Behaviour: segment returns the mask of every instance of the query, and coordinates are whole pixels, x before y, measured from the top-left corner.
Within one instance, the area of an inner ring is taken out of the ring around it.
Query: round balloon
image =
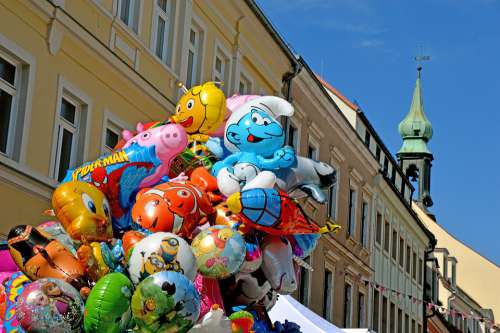
[[[92,289],[85,305],[84,320],[84,328],[87,333],[93,332],[98,333],[102,332],[107,333],[115,333],[122,332],[126,329],[131,317],[130,306],[133,286],[130,280],[122,273],[110,273],[100,279]]]
[[[62,244],[74,255],[76,255],[76,249],[74,244],[72,240],[65,230],[61,223],[56,221],[47,221],[37,226],[37,230],[45,234],[49,238],[58,240]]]
[[[200,308],[200,298],[192,282],[183,275],[177,272],[166,271],[154,274],[148,277],[138,285],[132,297],[131,307],[135,322],[142,332],[187,332],[196,322],[199,316]]]
[[[245,242],[239,232],[235,231],[229,227],[217,225],[208,228],[200,232],[193,240],[191,245],[194,253],[199,271],[203,276],[219,279],[227,278],[238,271],[245,258],[246,250]]]
[[[1,282],[5,287],[6,304],[5,305],[5,314],[0,320],[3,324],[4,332],[14,332],[19,326],[16,315],[16,303],[17,299],[22,292],[25,286],[31,282],[27,276],[20,271],[14,273],[6,280]]]
[[[147,237],[137,243],[131,255],[129,262],[129,272],[132,282],[136,284],[155,273],[163,271],[175,271],[183,274],[192,281],[196,278],[196,262],[190,246],[184,239],[172,233],[162,232],[158,232]]]
[[[49,333],[59,332],[63,333],[70,332],[80,332],[80,328],[83,317],[83,313],[84,307],[83,302],[78,291],[70,285],[62,280],[50,278],[45,278],[33,282],[26,286],[21,294],[18,298],[16,308],[16,316],[22,328],[28,332],[45,332]]]

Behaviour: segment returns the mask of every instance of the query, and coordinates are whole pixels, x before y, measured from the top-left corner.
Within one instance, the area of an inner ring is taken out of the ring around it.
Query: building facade
[[[371,249],[370,266],[374,271],[370,291],[371,315],[368,327],[378,332],[421,332],[423,328],[424,304],[414,300],[422,300],[424,292],[424,265],[426,252],[432,251],[434,236],[425,227],[411,208],[412,198],[414,188],[402,169],[387,148],[360,108],[345,98],[341,93],[322,79],[323,84],[350,124],[363,144],[364,154],[377,163],[373,180],[373,199],[370,219],[373,231],[369,240]]]

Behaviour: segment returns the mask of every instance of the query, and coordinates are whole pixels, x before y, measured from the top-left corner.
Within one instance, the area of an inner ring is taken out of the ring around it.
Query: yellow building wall
[[[499,267],[472,249],[455,238],[437,223],[428,217],[422,209],[413,203],[412,207],[431,232],[435,235],[438,242],[436,247],[448,249],[451,255],[457,258],[457,285],[462,289],[484,308],[492,308],[496,322],[500,316],[500,267]]]

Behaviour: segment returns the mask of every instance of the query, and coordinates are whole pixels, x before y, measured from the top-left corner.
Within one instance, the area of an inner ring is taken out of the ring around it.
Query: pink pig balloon
[[[137,128],[138,134],[134,136],[128,131],[123,131],[122,135],[125,139],[129,138],[123,147],[123,150],[133,144],[138,144],[139,146],[148,147],[154,145],[156,154],[158,158],[162,163],[156,170],[153,175],[146,178],[142,181],[140,186],[141,188],[153,186],[158,183],[162,177],[168,174],[172,160],[187,147],[188,140],[187,135],[183,127],[177,124],[168,124],[155,127],[151,127],[145,130],[143,123],[138,123]]]

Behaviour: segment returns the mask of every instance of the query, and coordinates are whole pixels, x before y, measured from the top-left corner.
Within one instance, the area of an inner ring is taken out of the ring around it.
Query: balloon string
[[[299,257],[295,255],[294,254],[293,259],[299,266],[300,266],[312,272],[313,271],[314,271],[313,267],[309,264]]]

